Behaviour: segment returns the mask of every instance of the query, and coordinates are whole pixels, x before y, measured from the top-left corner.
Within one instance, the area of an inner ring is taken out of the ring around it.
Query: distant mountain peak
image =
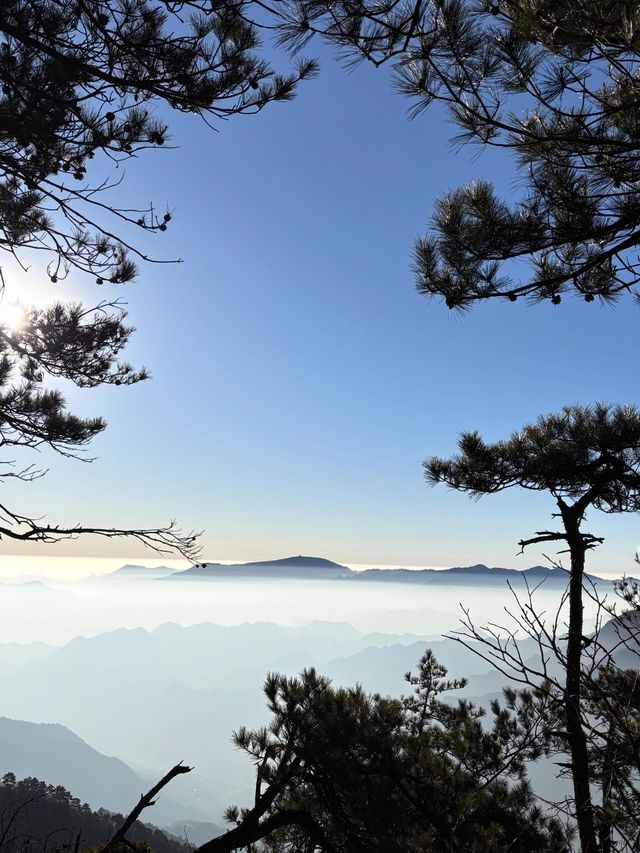
[[[141,565],[131,564],[126,564],[99,579],[112,579],[141,578],[156,579],[162,577],[167,577],[176,573],[176,570],[165,566],[161,566],[149,567]]]
[[[279,565],[284,566],[292,565],[313,567],[318,568],[323,567],[344,569],[345,567],[328,559],[320,557],[297,555],[273,560],[259,561],[254,561],[246,563],[240,565],[250,566],[254,565],[277,566]]]
[[[213,578],[248,577],[311,579],[349,577],[353,575],[352,569],[322,557],[308,556],[300,554],[296,556],[234,564],[212,563],[202,563],[184,571],[175,573],[169,580],[187,580]]]

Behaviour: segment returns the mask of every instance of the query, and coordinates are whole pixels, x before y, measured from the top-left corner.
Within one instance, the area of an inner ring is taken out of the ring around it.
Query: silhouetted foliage
[[[637,740],[637,675],[605,669],[612,662],[608,651],[584,636],[583,621],[584,570],[586,553],[604,540],[581,529],[588,509],[594,508],[609,513],[636,512],[640,509],[640,412],[630,406],[613,408],[599,403],[593,407],[566,407],[560,414],[547,416],[513,434],[510,439],[488,444],[476,433],[464,433],[459,440],[460,453],[450,459],[431,458],[424,463],[429,484],[442,483],[476,497],[514,487],[549,492],[555,500],[562,529],[538,531],[535,536],[520,542],[521,547],[546,542],[564,542],[570,555],[568,598],[569,617],[566,647],[558,642],[558,618],[550,630],[530,602],[520,606],[516,624],[532,637],[540,638],[541,660],[550,651],[562,665],[565,683],[549,683],[545,663],[537,673],[523,662],[513,634],[504,645],[492,630],[483,636],[468,622],[472,637],[483,641],[493,650],[492,659],[520,674],[521,680],[536,687],[537,711],[544,710],[547,735],[569,753],[573,793],[573,807],[583,853],[609,853],[614,816],[622,811],[614,808],[611,772],[616,773],[631,802],[624,818],[638,823],[638,791],[629,769],[638,774],[637,747],[622,756],[622,744]],[[601,783],[602,809],[595,809],[592,785]],[[530,695],[519,708],[524,719],[531,720]],[[618,701],[629,710],[625,717],[612,711]],[[636,630],[625,638],[638,644]],[[596,719],[604,720],[604,731],[596,729]],[[583,668],[585,655],[590,665]],[[584,652],[592,644],[592,652]]]
[[[258,112],[272,101],[291,99],[298,81],[314,73],[315,63],[300,61],[291,74],[277,74],[260,54],[258,32],[251,19],[259,4],[229,0],[213,4],[205,0],[68,0],[6,0],[0,7],[0,246],[20,259],[22,249],[43,249],[51,281],[58,282],[74,267],[96,276],[97,280],[121,284],[134,278],[135,266],[127,253],[133,244],[118,238],[114,231],[127,223],[145,231],[165,231],[172,217],[169,211],[113,207],[103,196],[111,185],[90,162],[99,154],[107,165],[129,159],[146,149],[163,146],[169,138],[168,117],[170,109],[222,120],[236,114]],[[160,118],[154,112],[159,105],[165,107]]]
[[[441,296],[450,308],[464,308],[476,300],[499,297],[515,301],[520,295],[559,303],[564,292],[576,293],[587,301],[613,299],[639,283],[640,204],[636,187],[640,176],[638,107],[640,55],[640,9],[637,3],[594,0],[373,0],[328,2],[324,0],[302,0],[289,4],[276,4],[282,43],[299,48],[317,33],[339,47],[350,60],[365,59],[377,65],[393,62],[397,89],[413,101],[412,114],[416,116],[436,101],[444,104],[459,130],[454,142],[494,146],[511,154],[522,194],[515,202],[501,198],[489,181],[479,180],[446,193],[434,206],[432,232],[416,243],[415,260],[418,290],[427,297]]]
[[[83,804],[63,787],[51,785],[34,778],[28,778],[18,781],[12,773],[4,774],[0,784],[0,852],[8,853],[50,853],[101,847],[111,838],[117,827],[123,820],[122,816],[103,810],[93,811],[87,804]],[[143,853],[150,851],[157,853],[184,853],[188,848],[155,828],[138,822],[129,832],[135,849]]]
[[[250,17],[262,4],[232,0],[213,4],[206,0],[67,0],[8,0],[0,4],[0,247],[25,267],[25,254],[38,249],[46,264],[48,278],[54,286],[75,269],[91,275],[98,285],[123,285],[136,276],[135,254],[142,258],[128,232],[165,232],[172,218],[169,210],[112,206],[109,193],[116,183],[107,176],[109,168],[169,140],[168,118],[172,110],[196,114],[206,121],[260,111],[271,102],[291,99],[298,81],[315,73],[313,61],[299,61],[289,74],[277,74],[261,56],[258,31]],[[9,323],[5,304],[0,311],[0,443],[5,447],[50,447],[62,454],[74,456],[106,425],[101,418],[83,419],[68,413],[61,393],[47,386],[50,377],[68,379],[80,387],[132,384],[147,377],[147,373],[117,360],[132,331],[118,300],[107,299],[91,309],[72,304],[27,310]],[[150,530],[130,530],[78,525],[49,525],[2,505],[0,537],[50,542],[87,532],[108,536],[131,535],[161,553],[173,551],[194,560],[198,552],[194,533],[182,533],[174,524]],[[32,480],[43,473],[28,467],[0,475]],[[0,296],[5,289],[0,269]]]
[[[4,449],[39,449],[47,446],[62,456],[81,458],[86,445],[107,426],[102,418],[80,418],[68,412],[62,392],[46,386],[46,377],[67,379],[79,387],[90,388],[99,385],[129,385],[146,378],[146,370],[137,370],[119,357],[133,329],[125,323],[126,313],[117,302],[102,302],[89,311],[81,306],[57,303],[49,307],[25,309],[14,327],[4,325],[0,317],[0,443]],[[74,525],[52,525],[13,510],[3,502],[0,506],[0,537],[21,541],[54,542],[64,538],[73,538],[82,533],[91,533],[105,537],[130,536],[161,553],[175,551],[188,558],[194,558],[198,552],[195,534],[183,532],[172,523],[164,528],[132,530]],[[17,469],[10,460],[4,459],[0,479],[35,480],[47,473],[32,466]]]
[[[234,738],[256,766],[255,803],[250,809],[229,808],[227,818],[235,828],[199,848],[199,853],[220,853],[247,848],[254,851],[346,853],[369,853],[446,851],[549,851],[569,851],[562,826],[544,816],[524,780],[509,782],[504,774],[509,738],[482,728],[482,713],[464,701],[452,706],[441,700],[442,692],[462,686],[462,682],[446,682],[446,670],[427,651],[415,676],[407,676],[415,691],[401,700],[367,694],[362,688],[338,689],[310,668],[298,678],[270,675],[264,686],[272,721],[268,727],[252,731],[240,729]],[[522,764],[516,755],[509,769],[515,778],[522,776]]]

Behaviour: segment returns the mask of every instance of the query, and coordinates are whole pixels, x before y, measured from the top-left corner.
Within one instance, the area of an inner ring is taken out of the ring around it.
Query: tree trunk
[[[571,556],[571,569],[569,593],[569,618],[566,677],[564,697],[568,739],[571,762],[576,818],[582,853],[598,853],[590,788],[590,771],[586,737],[581,723],[581,660],[583,645],[583,615],[582,584],[585,560],[585,545],[579,530],[579,519],[571,515],[566,507],[562,512]]]

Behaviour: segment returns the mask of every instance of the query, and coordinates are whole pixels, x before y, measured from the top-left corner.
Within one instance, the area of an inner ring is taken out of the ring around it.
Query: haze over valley
[[[0,583],[0,769],[64,785],[92,806],[124,811],[138,794],[180,759],[196,767],[192,774],[176,779],[144,818],[166,828],[188,822],[192,835],[211,833],[229,804],[250,802],[253,768],[231,742],[231,732],[241,726],[256,727],[269,721],[261,686],[269,671],[293,675],[311,666],[346,688],[358,683],[369,691],[398,696],[408,691],[404,674],[413,669],[428,646],[453,677],[469,679],[464,694],[485,704],[507,681],[481,657],[451,638],[462,614],[458,602],[470,608],[475,624],[508,623],[504,608],[513,606],[513,589],[520,594],[539,585],[534,597],[541,609],[554,612],[564,589],[564,573],[538,566],[524,573],[478,566],[435,572],[378,571],[358,572],[324,559],[296,558],[235,566],[208,564],[179,572],[167,567],[124,566],[110,574],[67,583],[45,579]],[[526,639],[520,647],[525,657],[536,656],[535,644]],[[593,579],[602,594],[612,591],[610,581]]]

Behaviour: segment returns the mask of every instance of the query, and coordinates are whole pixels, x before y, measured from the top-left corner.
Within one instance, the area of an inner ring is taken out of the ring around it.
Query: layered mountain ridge
[[[568,572],[561,568],[536,565],[523,570],[503,567],[490,567],[481,563],[464,567],[453,567],[440,569],[376,568],[357,570],[321,557],[299,555],[277,559],[230,564],[215,562],[203,562],[184,570],[175,570],[165,567],[148,568],[141,566],[127,565],[104,577],[109,579],[164,580],[172,582],[247,579],[339,580],[362,583],[367,582],[449,585],[468,584],[490,586],[507,582],[536,585],[542,582],[555,586],[566,585],[568,578]],[[588,579],[596,584],[611,584],[609,580],[587,574]]]

